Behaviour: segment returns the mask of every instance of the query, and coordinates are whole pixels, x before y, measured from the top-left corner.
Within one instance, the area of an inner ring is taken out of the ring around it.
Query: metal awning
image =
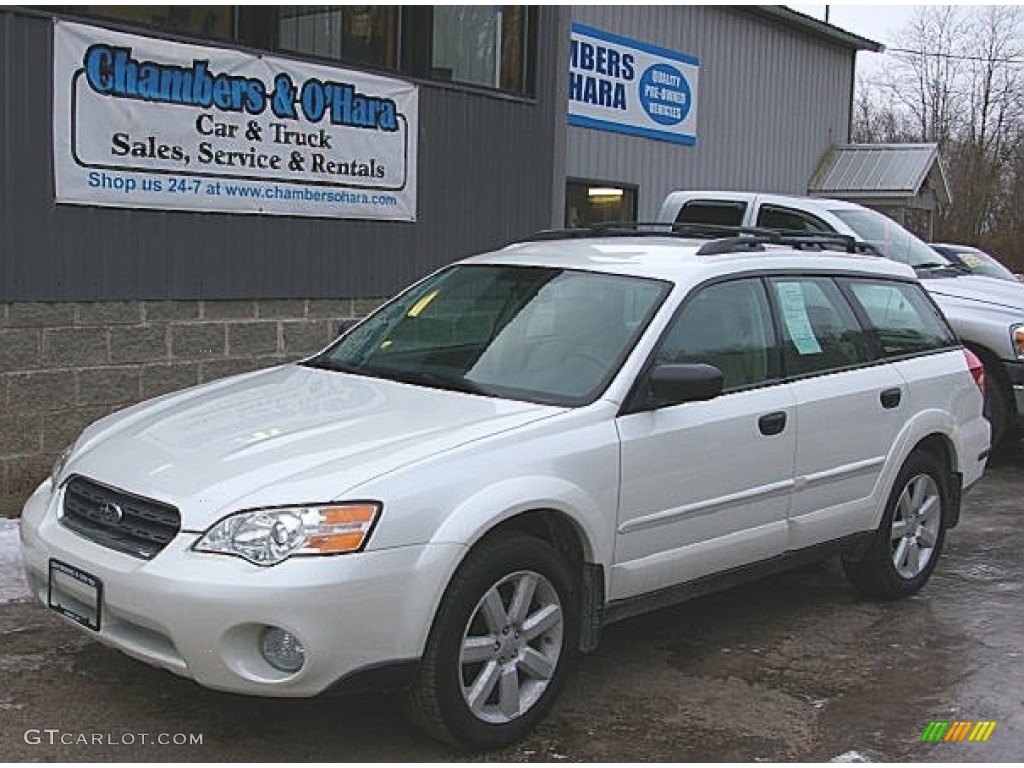
[[[832,197],[855,201],[886,201],[916,208],[915,202],[923,197],[932,197],[941,205],[950,203],[949,187],[939,156],[938,145],[933,143],[909,144],[854,144],[835,146],[828,150],[819,164],[808,185],[808,194],[818,197]]]

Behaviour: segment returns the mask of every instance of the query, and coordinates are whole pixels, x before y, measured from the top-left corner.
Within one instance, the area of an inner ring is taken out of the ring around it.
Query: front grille
[[[153,500],[132,495],[78,476],[74,476],[67,482],[64,493],[63,514],[59,520],[62,525],[80,535],[103,546],[143,559],[151,559],[169,543],[180,530],[180,514],[176,508]]]

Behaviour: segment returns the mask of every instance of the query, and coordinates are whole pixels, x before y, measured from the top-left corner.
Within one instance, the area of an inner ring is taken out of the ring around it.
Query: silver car
[[[991,255],[975,247],[957,244],[937,243],[930,243],[931,247],[949,260],[955,265],[972,274],[1006,280],[1017,281],[1019,277]]]

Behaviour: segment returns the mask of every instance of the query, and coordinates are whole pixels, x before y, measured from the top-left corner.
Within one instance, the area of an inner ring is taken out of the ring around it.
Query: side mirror
[[[656,408],[665,406],[713,399],[721,394],[723,387],[723,376],[721,370],[714,366],[706,364],[664,364],[654,368],[649,377],[651,397],[650,405]]]

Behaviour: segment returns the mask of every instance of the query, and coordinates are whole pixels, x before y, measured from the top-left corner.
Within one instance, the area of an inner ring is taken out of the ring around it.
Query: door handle
[[[760,417],[758,421],[759,431],[766,436],[771,436],[779,434],[784,430],[787,420],[787,416],[785,412],[774,412]]]
[[[900,388],[891,388],[881,392],[879,398],[882,406],[886,409],[891,409],[897,407],[901,401],[902,393]]]

